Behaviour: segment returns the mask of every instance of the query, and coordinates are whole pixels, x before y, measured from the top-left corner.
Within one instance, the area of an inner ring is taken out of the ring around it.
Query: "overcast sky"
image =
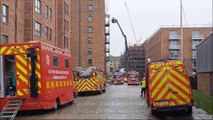
[[[180,0],[107,0],[107,12],[110,14],[111,18],[114,17],[118,20],[123,30],[127,37],[128,44],[135,44],[135,39],[128,16],[124,1],[126,2],[129,11],[136,37],[138,40],[142,37],[141,43],[149,37],[158,29],[163,25],[170,25],[168,26],[176,25],[180,26]],[[213,20],[213,12],[212,0],[183,0],[183,6],[185,17],[183,20],[183,24],[186,26],[203,25],[207,26],[212,26]],[[117,25],[117,24],[110,23],[110,54],[114,56],[120,56],[124,51],[124,39]]]

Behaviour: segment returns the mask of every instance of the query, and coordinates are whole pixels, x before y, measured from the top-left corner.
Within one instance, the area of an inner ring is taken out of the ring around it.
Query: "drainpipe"
[[[17,41],[17,6],[18,0],[15,0],[15,44]]]
[[[81,34],[80,36],[81,32],[81,25],[80,27],[81,23],[81,0],[79,0],[79,42],[78,40],[79,48],[78,47],[79,51],[78,49],[79,55],[79,59],[78,62],[79,60],[78,66],[81,66]]]

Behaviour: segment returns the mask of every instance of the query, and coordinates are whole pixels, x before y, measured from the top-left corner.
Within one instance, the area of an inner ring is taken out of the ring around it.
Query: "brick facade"
[[[23,10],[24,12],[24,1],[15,2],[12,0],[1,0],[1,13],[0,11],[1,20],[0,24],[1,28],[1,32],[0,33],[2,39],[2,35],[4,35],[8,36],[8,42],[14,43],[15,41],[20,42],[24,41],[24,25],[23,27],[24,21],[24,15],[25,17]],[[4,5],[8,6],[8,12],[9,14],[8,19],[8,23],[3,23],[2,20],[2,6]],[[17,23],[15,23],[15,13],[17,16]],[[17,33],[15,32],[18,31]]]
[[[104,0],[83,0],[79,1],[75,0],[72,0],[73,5],[76,4],[75,6],[72,6],[72,11],[75,12],[72,16],[72,20],[75,21],[80,21],[75,24],[72,24],[72,33],[73,37],[71,40],[74,44],[75,42],[77,46],[77,50],[74,45],[71,45],[71,52],[74,53],[73,56],[75,55],[73,67],[80,66],[86,69],[87,68],[91,65],[88,65],[88,60],[90,59],[92,60],[92,66],[95,66],[100,68],[104,70],[105,66],[105,60],[104,62],[105,52],[105,39],[104,35],[105,31],[105,13]],[[92,50],[92,54],[88,54],[88,50],[90,47]],[[88,38],[91,37],[92,39],[92,43],[88,43]],[[89,11],[88,8],[89,5],[92,5],[92,11]],[[92,21],[88,21],[88,16],[92,16]],[[92,32],[88,32],[88,27],[92,27]],[[73,52],[77,51],[77,53]]]
[[[198,73],[197,76],[197,82],[198,90],[199,90],[208,94],[209,95],[213,95],[213,73]]]
[[[41,13],[36,12],[36,0],[0,0],[1,10],[3,3],[9,7],[9,23],[6,24],[2,22],[2,18],[1,18],[0,29],[0,35],[8,35],[9,43],[18,42],[39,40],[51,44],[60,48],[65,49],[71,51],[73,58],[73,62],[74,66],[81,66],[85,69],[89,67],[88,62],[89,59],[92,59],[93,64],[91,65],[104,69],[105,65],[104,56],[105,58],[105,39],[104,35],[105,31],[105,0],[41,0]],[[36,36],[35,29],[35,22],[41,24],[41,36]],[[46,39],[46,31],[47,27],[51,33],[51,39]],[[47,6],[51,11],[51,18],[46,18]],[[87,30],[90,25],[94,29],[90,34]],[[88,5],[92,4],[93,10],[88,12]],[[88,43],[88,37],[92,37],[93,39],[91,44]],[[88,48],[92,48],[92,53],[90,56],[88,53]],[[88,15],[93,17],[93,21],[88,21]],[[17,20],[15,20],[15,14],[17,14]],[[2,17],[2,13],[1,11],[0,14]],[[67,28],[64,27],[67,26]]]
[[[156,32],[148,39],[144,42],[145,44],[145,53],[146,59],[149,58],[151,59],[151,62],[153,62],[167,59],[171,59],[170,56],[169,50],[171,50],[170,47],[170,41],[171,41],[175,39],[170,40],[170,32],[172,31],[176,31],[177,33],[177,37],[176,39],[179,46],[176,48],[174,49],[178,50],[178,58],[176,59],[180,59],[180,49],[181,51],[180,44],[180,28],[176,28],[170,27],[172,28],[161,28]],[[192,76],[192,72],[194,71],[192,67],[193,61],[194,63],[192,56],[192,40],[193,40],[192,36],[192,32],[195,31],[199,31],[201,35],[201,38],[198,39],[202,40],[205,39],[209,35],[212,30],[212,28],[210,27],[191,27],[187,28],[183,28],[183,57],[184,63],[187,69],[189,76]]]

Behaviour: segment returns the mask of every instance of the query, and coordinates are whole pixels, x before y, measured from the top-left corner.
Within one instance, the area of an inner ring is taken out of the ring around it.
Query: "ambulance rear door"
[[[150,74],[150,79],[149,83],[151,83],[149,89],[151,92],[151,98],[154,103],[153,103],[155,107],[160,107],[167,106],[169,103],[169,101],[171,97],[171,95],[169,91],[170,91],[170,82],[168,78],[168,74],[167,67],[163,65],[155,64],[157,65],[153,65],[149,71],[150,71],[149,76]]]
[[[171,99],[171,104],[170,104],[171,106],[182,105],[189,104],[191,99],[190,98],[190,91],[191,93],[190,86],[189,79],[188,79],[186,71],[183,65],[184,64],[175,64],[168,66],[168,68],[169,73],[168,77],[170,81],[170,85]]]

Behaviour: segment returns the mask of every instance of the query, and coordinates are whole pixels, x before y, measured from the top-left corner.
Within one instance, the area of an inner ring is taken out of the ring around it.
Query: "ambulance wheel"
[[[188,113],[186,114],[192,114],[192,106],[191,106],[189,107],[188,107],[186,112]]]
[[[60,102],[58,98],[57,98],[54,106],[54,110],[58,110],[58,109],[60,106]]]

